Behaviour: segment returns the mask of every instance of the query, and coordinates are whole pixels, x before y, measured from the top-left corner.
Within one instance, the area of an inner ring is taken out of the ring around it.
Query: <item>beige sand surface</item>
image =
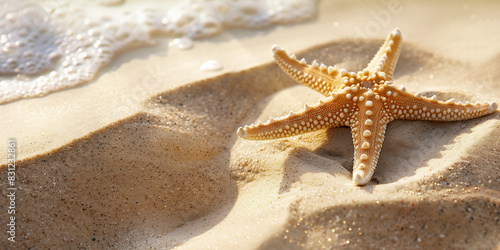
[[[363,187],[353,186],[351,179],[353,147],[349,128],[337,128],[274,141],[248,141],[237,138],[236,131],[239,126],[281,115],[316,102],[320,94],[297,84],[272,62],[270,46],[278,44],[301,57],[354,70],[362,69],[377,50],[388,32],[397,26],[401,28],[405,42],[395,75],[396,84],[405,84],[408,91],[439,95],[437,99],[480,100],[500,100],[500,21],[497,15],[500,5],[494,2],[443,2],[387,1],[401,6],[394,12],[384,1],[368,3],[355,1],[320,1],[318,19],[305,23],[251,31],[237,30],[197,42],[191,51],[183,51],[167,48],[165,39],[158,46],[136,50],[122,55],[92,83],[39,98],[24,100],[0,106],[1,141],[13,136],[18,140],[17,199],[17,242],[12,244],[3,236],[0,241],[1,248],[29,247],[50,248],[90,248],[113,247],[204,249],[272,249],[385,247],[390,248],[500,248],[500,113],[464,122],[429,122],[395,121],[389,124],[380,159],[372,183]],[[198,71],[199,66],[209,58],[223,62],[223,71],[211,73]],[[6,169],[4,165],[0,171],[1,204],[7,204]],[[382,20],[372,13],[389,13],[388,19]],[[363,35],[368,27],[379,27],[379,31]],[[0,224],[6,225],[8,218],[2,210]],[[6,143],[0,143],[0,152],[7,152]],[[5,165],[7,159],[2,156],[0,164]]]

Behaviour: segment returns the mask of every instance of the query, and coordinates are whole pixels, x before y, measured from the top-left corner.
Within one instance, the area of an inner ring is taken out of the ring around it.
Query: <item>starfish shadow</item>
[[[282,180],[280,186],[279,192],[284,193],[289,192],[294,183],[299,181],[304,174],[310,174],[325,173],[334,177],[339,177],[343,178],[346,184],[351,185],[353,151],[354,147],[352,142],[350,129],[346,127],[329,129],[315,133],[311,137],[319,136],[325,139],[324,143],[318,148],[314,150],[304,147],[297,147],[290,153],[283,165],[284,171]]]

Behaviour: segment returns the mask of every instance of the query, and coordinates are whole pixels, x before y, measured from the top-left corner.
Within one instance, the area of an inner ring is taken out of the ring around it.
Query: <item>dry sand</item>
[[[2,126],[1,141],[13,136],[18,140],[16,243],[7,242],[5,233],[0,239],[1,248],[100,248],[104,247],[127,248],[236,249],[365,248],[462,248],[491,249],[500,247],[500,113],[464,122],[395,121],[389,124],[380,159],[372,183],[363,187],[354,186],[351,181],[353,146],[349,128],[337,128],[273,141],[250,141],[239,139],[235,133],[239,126],[300,109],[305,103],[314,104],[321,95],[294,82],[271,61],[270,46],[276,43],[301,57],[354,70],[362,69],[377,50],[388,32],[397,26],[401,28],[405,42],[395,74],[395,82],[406,86],[408,91],[439,95],[437,99],[484,100],[499,101],[500,35],[499,3],[433,2],[394,1],[401,6],[398,12],[390,12],[384,1],[374,3],[321,1],[317,18],[307,23],[270,28],[258,31],[231,31],[217,37],[197,42],[191,51],[166,50],[165,40],[155,47],[132,51],[121,56],[92,83],[39,98],[18,101],[0,106]],[[199,65],[208,58],[223,62],[224,71],[212,73],[199,72]],[[7,171],[4,165],[0,170],[1,204],[8,204],[6,184]],[[380,30],[367,39],[359,31],[377,22]],[[372,14],[389,12],[388,22],[382,22]],[[6,207],[2,205],[0,224],[7,224]],[[0,150],[6,153],[7,147],[2,143]]]

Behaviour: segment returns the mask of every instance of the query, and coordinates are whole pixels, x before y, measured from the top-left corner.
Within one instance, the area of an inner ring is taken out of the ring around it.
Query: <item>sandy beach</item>
[[[253,141],[239,138],[236,132],[239,127],[299,110],[306,104],[316,104],[322,95],[292,79],[277,66],[271,55],[271,45],[277,44],[301,58],[355,71],[362,70],[377,51],[390,31],[399,26],[404,42],[394,76],[395,85],[404,85],[409,92],[421,92],[423,96],[436,95],[439,100],[478,101],[500,101],[500,32],[499,3],[492,1],[477,2],[465,1],[318,1],[315,17],[306,21],[254,29],[227,29],[213,36],[195,40],[193,49],[185,50],[167,46],[173,37],[157,35],[156,44],[121,52],[89,82],[39,97],[27,98],[0,104],[0,176],[1,202],[0,224],[4,225],[0,245],[2,249],[42,248],[261,249],[500,249],[500,111],[477,119],[456,122],[392,121],[388,126],[379,161],[371,182],[364,186],[354,186],[352,180],[354,146],[350,129],[346,127],[328,129],[277,140]],[[8,239],[10,218],[11,192],[15,193],[15,243]],[[221,62],[222,70],[207,72],[199,69],[207,59]],[[9,170],[8,151],[15,148],[17,168]],[[9,172],[16,172],[12,187],[9,183]],[[9,138],[15,138],[15,147],[8,145]]]

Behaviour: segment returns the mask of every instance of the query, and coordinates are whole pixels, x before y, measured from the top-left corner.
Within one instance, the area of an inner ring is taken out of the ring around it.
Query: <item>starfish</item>
[[[347,126],[351,128],[354,147],[353,181],[355,185],[365,185],[370,181],[378,161],[388,123],[396,119],[407,120],[444,121],[457,121],[477,118],[494,112],[498,106],[495,102],[482,102],[468,103],[455,102],[451,99],[445,102],[437,100],[435,95],[430,98],[423,96],[419,93],[408,93],[403,86],[397,87],[393,85],[393,74],[402,46],[402,37],[399,29],[395,29],[389,35],[381,47],[365,69],[356,73],[314,62],[309,66],[304,59],[298,60],[295,55],[288,56],[284,49],[274,45],[272,50],[275,61],[286,73],[299,82],[323,94],[326,98],[311,106],[306,104],[304,108],[296,113],[292,112],[285,116],[276,119],[271,117],[269,121],[239,128],[237,132],[239,137],[252,140],[265,140],[282,138],[333,127]]]

